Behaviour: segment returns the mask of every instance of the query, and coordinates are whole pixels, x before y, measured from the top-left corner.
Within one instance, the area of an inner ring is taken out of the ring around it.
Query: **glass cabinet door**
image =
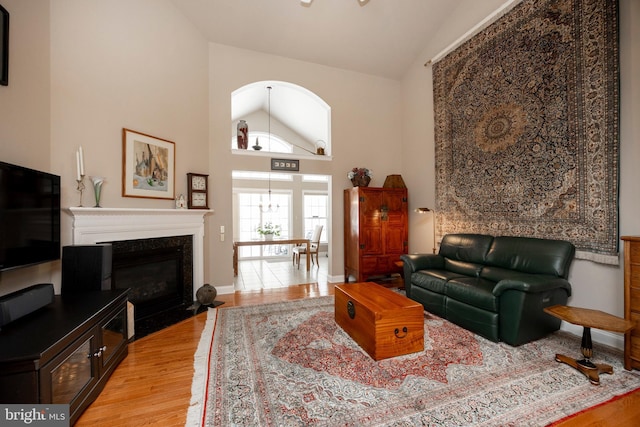
[[[118,353],[118,351],[122,346],[126,344],[127,338],[127,311],[125,307],[104,323],[101,328],[101,345],[100,349],[102,353],[101,364],[103,368],[107,367],[111,361],[113,356]]]
[[[93,361],[95,357],[92,351],[95,341],[95,334],[88,333],[81,337],[65,351],[45,365],[40,373],[43,384],[41,392],[41,403],[68,404],[73,404],[73,400],[86,388],[90,388],[97,380],[96,366]]]
[[[83,343],[58,366],[51,371],[52,391],[52,403],[57,404],[69,403],[91,380],[93,376],[92,373],[91,360],[88,356],[90,352],[90,339]]]

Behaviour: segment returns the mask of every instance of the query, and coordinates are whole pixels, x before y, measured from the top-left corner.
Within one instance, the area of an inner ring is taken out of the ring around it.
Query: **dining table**
[[[275,239],[234,241],[233,244],[233,263],[234,277],[238,275],[238,247],[243,246],[261,246],[270,245],[293,244],[306,244],[306,272],[310,271],[310,238],[273,238]]]

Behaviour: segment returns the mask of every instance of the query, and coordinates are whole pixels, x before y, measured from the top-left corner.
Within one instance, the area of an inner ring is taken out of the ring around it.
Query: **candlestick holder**
[[[80,180],[76,179],[77,185],[77,190],[79,193],[79,203],[78,207],[83,207],[82,201],[83,193],[83,192],[85,188],[84,179],[84,175],[80,175]]]

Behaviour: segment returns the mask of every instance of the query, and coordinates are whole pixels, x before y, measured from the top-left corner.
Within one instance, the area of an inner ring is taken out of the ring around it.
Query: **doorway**
[[[326,281],[327,277],[330,247],[329,237],[331,233],[330,208],[330,177],[326,175],[314,175],[260,172],[251,171],[233,171],[233,219],[234,241],[247,241],[263,239],[257,228],[270,224],[278,228],[279,235],[275,236],[273,245],[242,246],[238,248],[238,276],[233,279],[236,290],[258,289],[274,287],[283,287],[296,284]],[[307,273],[304,256],[299,268],[292,263],[292,244],[277,244],[278,239],[310,238],[315,225],[323,225],[319,251],[319,265],[313,265]]]

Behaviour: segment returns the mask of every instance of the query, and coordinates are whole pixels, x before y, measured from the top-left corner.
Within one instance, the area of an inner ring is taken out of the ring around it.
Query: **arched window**
[[[255,138],[259,139],[260,148],[254,151],[269,152],[290,153],[300,157],[323,156],[331,156],[331,107],[317,95],[305,88],[291,83],[276,81],[262,81],[249,84],[234,91],[231,96],[232,151],[236,152],[245,151],[253,151],[252,147],[256,145]],[[244,121],[248,128],[247,149],[238,147],[238,122]],[[285,151],[286,146],[290,146],[290,151]],[[267,144],[270,136],[272,144]]]
[[[259,151],[283,153],[293,153],[293,145],[283,140],[276,135],[262,132],[252,132],[250,131],[248,135],[249,146],[248,149],[252,149],[257,144],[261,147]],[[237,139],[235,135],[231,142],[231,148],[233,149],[237,148]]]

